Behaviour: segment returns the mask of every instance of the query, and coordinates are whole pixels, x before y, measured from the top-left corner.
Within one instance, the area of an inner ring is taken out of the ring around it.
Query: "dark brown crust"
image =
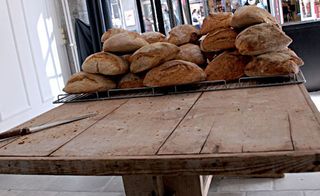
[[[148,72],[143,82],[145,86],[154,87],[170,86],[182,84],[186,84],[198,82],[202,81],[206,79],[206,75],[204,71],[199,67],[195,64],[190,62],[179,60],[173,60],[165,63],[159,66],[154,68]]]
[[[100,52],[93,54],[86,58],[86,59],[82,65],[82,68],[85,72],[90,73],[96,73],[106,75],[119,75],[127,73],[129,69],[128,63],[122,59],[122,58],[110,53],[104,52]]]
[[[134,88],[143,87],[143,79],[137,75],[132,73],[129,73],[124,76],[123,76],[118,85],[118,88],[124,89],[129,88]]]
[[[98,92],[107,91],[108,90],[116,87],[116,84],[111,80],[104,76],[96,74],[91,74],[83,72],[79,72],[71,76],[64,89],[62,90],[66,92],[67,93],[74,94],[85,93]]]
[[[250,60],[250,57],[241,55],[236,51],[231,51],[233,52],[226,51],[221,54],[215,58],[210,62],[205,70],[205,71],[207,75],[207,80],[226,80],[226,81],[238,79],[244,75],[244,71],[245,67]]]
[[[298,73],[299,69],[298,64],[296,63],[301,63],[302,59],[296,56],[292,56],[291,50],[284,50],[286,51],[275,52],[263,54],[253,58],[253,60],[249,63],[247,65],[245,69],[245,74],[248,76],[264,76],[281,75],[285,75],[293,73]],[[301,61],[296,60],[299,58]]]
[[[180,48],[180,52],[178,54],[175,59],[179,60],[183,60],[188,61],[194,63],[198,65],[202,65],[205,64],[205,59],[201,51],[199,46],[194,44],[188,43],[189,44],[185,44],[179,47]]]
[[[228,29],[220,29],[216,31],[212,32],[211,32],[205,36],[205,37],[201,42],[201,50],[205,52],[215,52],[223,50],[231,49],[235,48],[235,41],[238,34],[237,32],[230,28],[226,28]]]
[[[232,13],[230,12],[225,12],[223,13],[212,13],[204,19],[202,26],[200,30],[200,34],[203,35],[204,35],[212,31],[214,31],[221,28],[229,28],[230,26],[231,21],[232,17]]]

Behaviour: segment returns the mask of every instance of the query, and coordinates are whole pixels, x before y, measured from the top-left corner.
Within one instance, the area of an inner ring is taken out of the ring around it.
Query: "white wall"
[[[0,0],[0,22],[1,20],[0,40],[0,131],[4,131],[54,107],[52,102],[61,91],[70,73],[64,42],[61,38],[59,23],[61,19],[56,13],[56,0]]]

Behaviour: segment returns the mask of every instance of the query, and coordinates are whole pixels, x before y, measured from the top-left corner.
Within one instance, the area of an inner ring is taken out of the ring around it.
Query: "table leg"
[[[208,193],[212,177],[213,176],[201,176],[194,175],[190,176],[123,176],[123,180],[126,196],[186,196],[206,196]]]

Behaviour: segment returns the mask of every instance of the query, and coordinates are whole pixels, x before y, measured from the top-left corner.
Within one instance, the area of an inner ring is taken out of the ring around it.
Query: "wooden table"
[[[58,107],[22,125],[21,127],[35,125],[97,111],[97,116],[76,122],[18,138],[0,142],[0,173],[13,174],[89,175],[122,175],[127,195],[168,195],[172,194],[186,196],[206,195],[210,178],[198,175],[207,175],[273,177],[279,176],[286,172],[303,172],[320,171],[320,119],[319,114],[303,85],[290,85],[286,86],[244,89],[156,97],[68,104]]]

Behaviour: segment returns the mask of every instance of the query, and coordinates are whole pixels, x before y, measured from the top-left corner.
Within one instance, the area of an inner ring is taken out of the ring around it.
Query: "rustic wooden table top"
[[[87,175],[116,175],[141,174],[163,175],[176,174],[191,175],[196,174],[241,175],[280,174],[284,172],[320,171],[320,116],[303,85],[288,85],[286,86],[230,90],[211,92],[186,94],[157,97],[102,101],[81,103],[65,104],[50,111],[20,126],[34,126],[48,122],[94,112],[99,115],[87,119],[49,129],[29,135],[0,142],[0,173],[21,174],[58,174]]]

